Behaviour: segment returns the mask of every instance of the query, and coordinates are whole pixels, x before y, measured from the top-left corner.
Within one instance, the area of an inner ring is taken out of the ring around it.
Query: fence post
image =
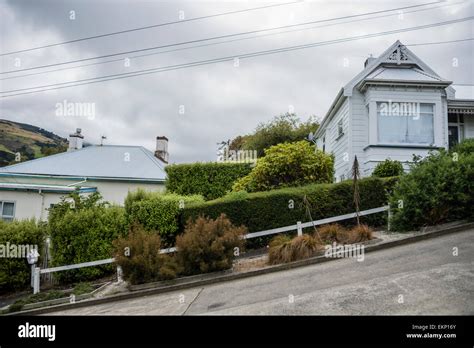
[[[34,287],[33,294],[36,294],[40,292],[40,269],[39,267],[35,267],[34,272],[34,284],[33,289]]]
[[[117,282],[119,283],[123,282],[123,272],[121,266],[118,265],[117,268]]]
[[[387,231],[390,231],[391,229],[391,225],[392,213],[390,205],[388,206],[388,210],[387,227]]]
[[[35,264],[31,264],[31,286],[33,289],[34,285],[35,273],[35,269],[36,265]]]
[[[297,234],[298,236],[302,236],[302,232],[301,221],[298,221],[297,224]]]

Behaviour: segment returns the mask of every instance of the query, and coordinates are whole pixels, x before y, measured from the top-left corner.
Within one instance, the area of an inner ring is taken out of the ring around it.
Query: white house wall
[[[326,138],[326,152],[334,155],[335,162],[334,160],[335,177],[338,182],[343,174],[347,178],[349,167],[349,155],[348,151],[349,137],[349,99],[346,99],[326,127],[325,140]],[[344,135],[338,139],[338,124],[342,119],[342,122]],[[318,148],[322,148],[321,144]]]
[[[355,88],[351,97],[350,96],[351,106],[351,114],[350,114],[352,133],[352,137],[351,141],[352,147],[349,149],[351,162],[356,154],[361,168],[365,160],[366,154],[364,150],[369,143],[369,117],[364,95],[357,90]]]
[[[46,220],[48,215],[47,209],[53,204],[58,203],[64,194],[50,193],[44,193],[41,195],[37,192],[7,191],[0,191],[0,200],[14,202],[15,205],[14,209],[14,218],[20,220],[34,218],[37,220]]]
[[[46,219],[48,214],[46,210],[52,204],[58,203],[66,194],[44,193],[45,197],[44,206],[42,210],[41,196],[36,192],[8,191],[0,191],[0,200],[8,200],[15,201],[15,219],[33,218],[40,219]],[[126,197],[129,191],[135,191],[139,188],[149,191],[164,191],[165,187],[164,184],[149,183],[114,182],[91,180],[81,184],[77,186],[86,186],[97,187],[97,191],[101,194],[104,200],[114,204],[123,205]],[[14,177],[16,178],[1,177],[2,182],[35,184],[56,185],[69,185],[79,181],[77,180],[70,180],[51,178],[28,178]]]

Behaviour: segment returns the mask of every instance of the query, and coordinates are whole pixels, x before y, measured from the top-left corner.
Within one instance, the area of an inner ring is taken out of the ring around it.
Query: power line
[[[474,38],[468,38],[464,39],[452,40],[447,41],[433,42],[423,43],[409,44],[404,45],[406,46],[416,46],[433,45],[437,45],[442,44],[453,43],[469,41],[474,40]]]
[[[152,25],[113,32],[109,33],[86,37],[41,46],[4,53],[0,55],[3,56],[26,52],[41,49],[73,43],[94,39],[138,31],[154,28],[172,25],[182,23],[206,19],[222,16],[253,11],[258,10],[300,3],[304,0],[295,1],[252,8],[240,10],[225,12],[216,14],[197,17],[175,21],[168,22]]]
[[[175,65],[140,70],[133,72],[109,75],[60,83],[0,92],[3,94],[8,93],[23,92],[19,93],[1,96],[0,98],[5,98],[20,95],[72,87],[89,84],[121,79],[166,71],[175,70],[192,67],[211,64],[233,60],[237,58],[244,59],[302,49],[364,39],[394,34],[398,33],[425,29],[473,20],[474,16],[468,17],[447,21],[406,28],[351,37],[293,46],[289,46],[276,49],[254,52],[218,58]],[[34,91],[22,92],[33,89],[38,89]]]
[[[251,37],[247,37],[221,41],[217,42],[172,49],[158,52],[138,55],[126,57],[130,59],[133,59],[145,57],[167,53],[204,47],[240,41],[247,40],[269,36],[278,35],[294,32],[338,25],[382,18],[400,15],[397,13],[394,14],[386,14],[367,18],[355,19],[337,23],[324,24],[307,28],[301,28],[278,32],[276,33],[270,33],[258,35]],[[123,57],[122,58],[114,59],[86,64],[83,64],[75,66],[49,70],[15,76],[0,78],[0,80],[8,80],[31,76],[39,75],[49,73],[80,68],[85,67],[105,64],[123,61]],[[413,10],[404,12],[404,14],[435,10],[444,7],[457,5],[467,2],[465,1],[460,1],[460,2],[444,4],[438,6],[427,8]]]
[[[75,63],[98,59],[106,58],[134,53],[184,45],[202,42],[245,35],[258,33],[262,32],[282,29],[307,25],[327,22],[376,14],[388,12],[398,11],[411,8],[430,5],[439,3],[439,1],[432,2],[423,4],[400,7],[386,10],[382,10],[353,15],[332,18],[295,24],[288,25],[250,31],[224,35],[201,39],[192,40],[183,42],[170,44],[139,49],[92,57],[79,59],[63,62],[43,65],[27,68],[0,72],[0,74],[17,73],[15,72],[28,71],[43,68]]]

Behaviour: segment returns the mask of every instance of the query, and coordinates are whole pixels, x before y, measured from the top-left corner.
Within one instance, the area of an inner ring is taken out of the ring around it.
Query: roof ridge
[[[149,150],[142,146],[140,146],[141,150],[145,153],[145,155],[151,159],[152,159],[153,163],[155,163],[161,170],[165,171],[165,168],[161,165],[161,161],[152,154],[152,151]]]

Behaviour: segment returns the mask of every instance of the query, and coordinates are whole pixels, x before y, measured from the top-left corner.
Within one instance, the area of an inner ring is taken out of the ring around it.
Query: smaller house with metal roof
[[[75,133],[70,135],[68,151],[63,153],[24,162],[0,168],[0,218],[4,220],[23,219],[32,217],[42,220],[47,219],[48,210],[52,205],[59,202],[61,198],[76,190],[81,194],[87,194],[93,192],[99,192],[106,201],[117,204],[123,204],[128,192],[141,188],[148,191],[163,191],[166,178],[165,167],[168,161],[167,137],[157,137],[157,148],[155,153],[141,146],[97,145],[83,147],[83,136],[79,128]]]

